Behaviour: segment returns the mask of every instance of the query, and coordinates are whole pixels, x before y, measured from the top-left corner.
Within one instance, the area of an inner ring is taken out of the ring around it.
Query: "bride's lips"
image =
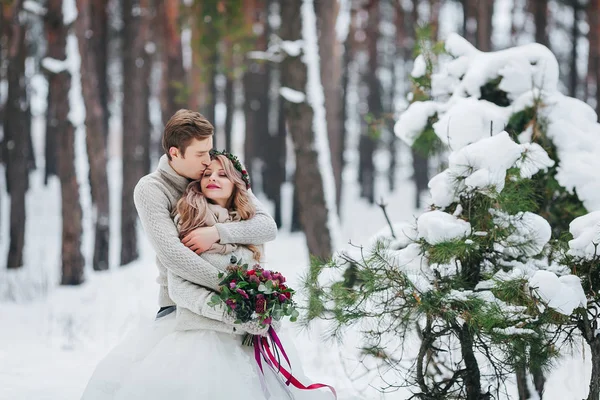
[[[220,187],[214,184],[209,184],[205,187],[208,189],[220,189]]]

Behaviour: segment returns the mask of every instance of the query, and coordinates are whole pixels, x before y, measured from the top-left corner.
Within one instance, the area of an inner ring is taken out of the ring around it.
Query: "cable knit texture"
[[[160,160],[156,171],[142,178],[135,187],[134,200],[142,225],[151,244],[156,252],[159,275],[156,281],[160,284],[159,307],[174,305],[185,307],[171,296],[177,296],[177,291],[171,288],[167,271],[194,288],[196,306],[203,305],[202,298],[206,299],[212,292],[205,289],[218,290],[218,273],[229,265],[230,255],[204,253],[199,256],[182,244],[179,238],[177,228],[171,217],[173,209],[189,183],[188,179],[177,174],[170,165],[165,154]],[[219,233],[221,244],[246,244],[259,245],[275,239],[277,231],[275,223],[252,193],[249,194],[257,209],[256,215],[250,220],[235,222],[219,223],[215,225]],[[182,322],[181,326],[194,325],[194,329],[213,329],[219,331],[235,333],[233,327],[222,322],[224,310],[208,309],[203,306],[199,316],[207,321]],[[237,250],[251,253],[247,248],[241,247]],[[241,258],[250,261],[252,255]]]

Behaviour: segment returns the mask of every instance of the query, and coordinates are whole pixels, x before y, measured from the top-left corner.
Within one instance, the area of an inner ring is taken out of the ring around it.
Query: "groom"
[[[176,112],[167,123],[164,129],[162,140],[163,148],[166,154],[161,157],[156,171],[141,178],[134,190],[134,202],[143,227],[150,242],[156,252],[159,275],[156,281],[160,284],[158,318],[175,311],[175,304],[169,296],[167,280],[167,269],[185,280],[215,291],[219,290],[218,269],[197,255],[208,249],[213,243],[259,245],[275,239],[277,228],[274,221],[254,195],[249,192],[257,210],[255,216],[249,220],[199,228],[180,240],[177,228],[172,218],[172,211],[189,183],[200,178],[205,169],[210,163],[209,153],[212,148],[214,128],[211,123],[198,112],[183,109]]]

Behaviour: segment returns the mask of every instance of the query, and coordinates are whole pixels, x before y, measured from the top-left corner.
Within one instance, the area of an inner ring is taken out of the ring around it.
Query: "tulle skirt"
[[[99,363],[83,395],[82,400],[172,400],[230,399],[263,400],[268,398],[276,400],[292,399],[297,400],[332,400],[333,396],[326,388],[307,391],[286,386],[282,377],[263,364],[264,378],[261,383],[260,372],[254,357],[254,348],[242,345],[242,336],[206,330],[175,331],[175,312],[148,325],[141,326],[132,332]],[[293,342],[282,336],[282,341],[291,362],[293,375],[306,385],[313,382],[304,375]]]

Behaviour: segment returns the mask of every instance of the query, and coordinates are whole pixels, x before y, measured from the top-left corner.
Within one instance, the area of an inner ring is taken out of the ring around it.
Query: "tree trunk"
[[[144,120],[149,100],[142,95],[146,92],[147,83],[143,79],[148,75],[144,68],[149,68],[148,63],[141,63],[137,60],[145,60],[145,46],[149,29],[148,0],[122,0],[123,32],[123,108],[122,112],[123,152],[123,175],[121,221],[121,233],[122,241],[120,262],[122,266],[138,258],[136,223],[137,219],[137,214],[133,201],[133,190],[138,181],[146,172],[144,168],[147,156],[144,146],[144,136],[150,133],[144,131],[146,124]]]
[[[342,99],[341,82],[342,69],[341,48],[336,35],[336,23],[339,10],[339,2],[335,0],[315,1],[315,8],[319,38],[319,55],[321,63],[321,80],[324,90],[327,127],[330,147],[333,171],[335,182],[336,202],[338,213],[340,209],[342,189],[342,171],[344,146],[343,137],[344,122],[341,118],[341,103]]]
[[[343,90],[340,110],[341,116],[341,138],[342,148],[346,149],[346,139],[347,135],[345,127],[345,124],[349,117],[348,102],[348,95],[350,88],[350,72],[351,65],[354,59],[355,53],[356,41],[355,43],[356,26],[355,22],[357,13],[357,8],[351,5],[348,35],[344,44],[344,48],[341,85]],[[343,153],[338,155],[341,165],[341,169],[343,172],[345,165],[345,159],[344,159]],[[332,155],[333,158],[336,155]]]
[[[493,26],[492,21],[495,0],[477,0],[475,6],[477,10],[477,48],[482,51],[488,52],[492,50],[492,43],[491,39]]]
[[[479,371],[478,363],[473,350],[473,338],[471,333],[467,324],[463,324],[457,332],[461,346],[461,351],[465,368],[464,380],[466,392],[466,400],[479,400],[485,398],[481,392],[480,369]]]
[[[327,171],[320,171],[318,158],[319,152],[329,150],[316,148],[315,141],[316,133],[313,129],[313,121],[314,111],[306,99],[300,103],[285,101],[285,111],[289,130],[294,144],[296,159],[295,188],[298,198],[301,222],[306,238],[309,251],[311,255],[323,259],[328,259],[332,253],[332,233],[328,222],[328,207],[323,184],[323,174]],[[282,79],[282,86],[304,93],[307,92],[308,73],[307,65],[302,62],[301,55],[295,56],[287,55],[281,65]],[[282,28],[280,33],[283,40],[295,41],[302,38],[302,26],[304,18],[300,18],[302,0],[287,0],[281,3]],[[312,2],[308,2],[312,8]]]
[[[572,47],[570,64],[569,79],[569,96],[576,97],[579,83],[579,77],[577,67],[577,63],[579,55],[577,46],[579,41],[580,34],[578,24],[578,18],[580,14],[581,9],[580,0],[572,0],[573,14],[574,18],[572,28],[572,41],[571,39]]]
[[[94,271],[109,270],[109,248],[110,238],[109,223],[110,219],[109,206],[109,194],[107,172],[107,154],[104,109],[101,97],[101,86],[100,82],[101,76],[98,70],[99,63],[96,57],[95,41],[89,42],[86,38],[89,32],[93,29],[91,12],[92,5],[90,0],[77,0],[78,16],[76,23],[76,28],[81,58],[81,80],[82,90],[86,111],[85,123],[86,129],[86,143],[90,169],[90,182],[92,197],[96,212],[95,221],[95,237],[93,263]]]
[[[62,263],[61,285],[77,285],[83,282],[85,261],[81,249],[82,225],[82,212],[79,195],[79,185],[77,179],[75,165],[75,143],[74,128],[68,117],[69,111],[69,93],[71,85],[71,75],[65,70],[57,73],[47,71],[49,88],[48,92],[47,129],[51,129],[48,122],[52,122],[51,127],[52,134],[59,145],[55,150],[59,152],[55,157],[58,164],[58,174],[61,184],[62,234],[61,251]],[[68,29],[64,24],[62,9],[62,0],[49,0],[47,4],[47,12],[44,20],[47,42],[47,57],[62,61],[66,60],[66,48]]]
[[[179,24],[179,19],[180,1],[164,1],[158,2],[159,6],[158,15],[162,17],[161,26],[163,30],[162,34],[164,43],[163,50],[164,55],[163,68],[163,78],[165,97],[165,103],[163,107],[163,123],[166,123],[177,110],[188,107],[189,92],[186,88],[186,73],[183,64],[183,58],[181,36],[181,32]],[[208,120],[214,124],[213,119]]]
[[[376,147],[377,139],[381,134],[382,118],[383,114],[382,95],[381,85],[377,76],[379,65],[377,45],[380,37],[379,25],[380,21],[380,6],[379,1],[371,1],[368,7],[368,22],[366,30],[366,36],[368,56],[368,70],[365,78],[368,88],[367,104],[368,108],[368,115],[364,117],[366,124],[363,124],[363,131],[361,134],[359,147],[359,170],[361,186],[361,196],[367,199],[370,203],[374,203],[375,199],[375,167],[373,161],[373,157]]]
[[[251,177],[257,173],[253,167],[254,161],[258,159],[265,159],[265,152],[261,151],[265,146],[270,138],[269,127],[269,113],[270,105],[269,90],[271,78],[271,67],[268,62],[252,59],[247,57],[245,61],[246,65],[246,70],[243,77],[244,97],[245,130],[244,153],[244,160]],[[268,42],[267,29],[267,10],[265,2],[261,2],[260,13],[255,10],[251,14],[255,17],[248,23],[259,24],[263,26],[262,33],[254,38],[254,49],[258,51],[266,51]],[[264,190],[272,167],[269,165],[262,180]]]
[[[26,46],[25,40],[27,27],[19,20],[18,16],[22,8],[22,1],[18,0],[10,9],[5,8],[8,17],[12,19],[8,45],[8,61],[7,72],[8,94],[5,107],[3,148],[5,153],[3,158],[6,165],[6,177],[7,189],[10,196],[10,220],[9,224],[10,240],[7,263],[7,269],[15,269],[23,266],[23,252],[25,233],[26,210],[25,197],[28,187],[28,165],[30,145],[29,122],[31,117],[27,93],[25,72]]]
[[[232,151],[232,133],[233,117],[235,112],[235,108],[234,87],[235,81],[233,76],[229,75],[226,79],[225,96],[226,111],[225,128],[225,147],[228,151]]]
[[[596,113],[600,119],[600,0],[590,0],[589,8],[590,7],[589,17],[590,23],[590,58],[593,59],[592,64],[593,69],[588,72],[594,73],[595,90],[596,96]]]
[[[108,135],[109,125],[109,109],[108,105],[109,101],[108,70],[108,2],[105,0],[90,0],[90,29],[93,33],[90,39],[88,48],[94,55],[96,67],[95,68],[98,79],[98,83],[97,90],[102,108],[103,128],[105,139]]]
[[[461,0],[463,5],[463,35],[468,41],[474,45],[476,45],[478,36],[477,31],[477,23],[478,15],[477,0]]]
[[[600,338],[594,335],[594,337],[590,340],[587,341],[590,346],[591,352],[592,358],[591,356],[592,368],[591,377],[588,398],[587,396],[587,400],[598,400],[600,397]]]
[[[548,31],[548,0],[534,0],[529,2],[529,8],[534,20],[535,30],[535,41],[548,47],[549,46]]]

